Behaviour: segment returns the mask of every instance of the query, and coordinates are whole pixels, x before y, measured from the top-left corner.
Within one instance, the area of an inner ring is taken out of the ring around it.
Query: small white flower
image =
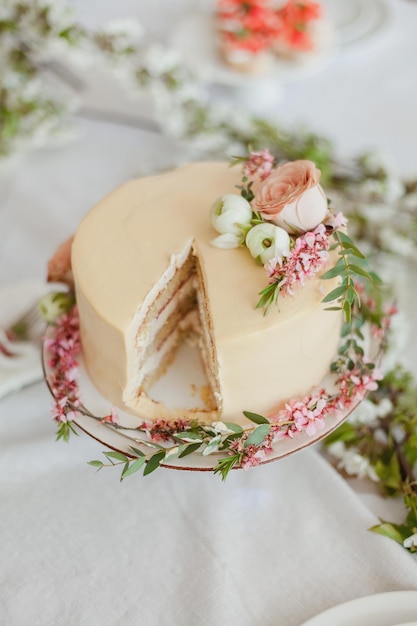
[[[393,408],[393,404],[390,398],[383,398],[376,406],[376,413],[377,417],[382,418],[386,417],[392,410]]]
[[[154,44],[145,49],[144,53],[143,64],[144,66],[152,77],[158,77],[178,67],[181,62],[179,54],[175,51],[171,49],[165,49],[161,44]]]
[[[129,41],[136,44],[141,39],[144,33],[144,30],[142,26],[136,19],[128,18],[119,18],[109,22],[103,26],[102,31],[105,34],[125,38],[126,42]]]
[[[327,450],[330,455],[337,459],[342,459],[345,454],[346,450],[346,449],[345,445],[343,441],[336,441],[327,447]]]
[[[408,257],[415,253],[415,247],[414,242],[410,239],[395,232],[395,230],[387,227],[388,228],[383,228],[380,232],[380,238],[382,246],[388,250],[404,257]]]
[[[369,223],[379,225],[392,223],[393,219],[395,218],[395,214],[392,208],[383,204],[379,203],[369,203],[371,204],[366,204],[362,207],[361,212],[366,219]]]
[[[378,414],[377,407],[374,403],[369,401],[370,400],[364,399],[359,405],[352,413],[349,418],[349,422],[353,424],[358,424],[375,425],[377,421]]]
[[[417,533],[414,533],[414,534],[406,538],[403,542],[403,546],[406,548],[417,547]]]
[[[255,226],[246,234],[246,244],[250,252],[255,259],[259,257],[263,265],[273,258],[277,259],[289,254],[290,242],[290,238],[288,233],[282,228],[270,223],[263,223]]]
[[[400,209],[403,208],[409,211],[413,211],[417,209],[417,192],[413,192],[408,194],[402,198],[401,197],[400,204]]]
[[[379,479],[374,469],[370,464],[368,459],[359,454],[353,447],[352,449],[348,449],[338,464],[339,469],[343,469],[349,476],[356,476],[361,479],[367,477],[378,483]]]
[[[217,199],[210,208],[210,217],[213,227],[222,235],[233,235],[238,242],[238,246],[243,240],[245,227],[249,227],[250,221],[252,217],[252,209],[248,201],[241,196],[236,194],[225,194]],[[230,244],[226,247],[232,247]]]

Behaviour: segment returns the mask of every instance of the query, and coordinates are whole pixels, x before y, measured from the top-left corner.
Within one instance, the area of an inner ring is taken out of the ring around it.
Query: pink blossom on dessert
[[[217,17],[219,26],[220,44],[223,49],[236,50],[245,50],[255,55],[270,48],[281,27],[281,19],[277,12],[273,11],[268,0],[218,0],[217,7]]]
[[[243,169],[243,176],[252,181],[263,181],[268,177],[272,170],[274,163],[274,157],[270,153],[268,149],[261,151],[255,151],[251,152],[248,159],[245,163]]]
[[[289,0],[278,11],[282,26],[277,43],[281,44],[282,49],[306,51],[314,48],[314,42],[311,34],[310,23],[320,18],[322,15],[321,4],[309,0]]]
[[[60,282],[73,287],[73,279],[71,265],[71,250],[73,239],[73,235],[60,245],[48,263],[47,272],[47,278],[48,282]]]
[[[314,231],[306,233],[296,238],[294,246],[286,257],[282,259],[273,260],[265,265],[265,269],[270,279],[270,283],[280,282],[280,293],[293,295],[295,287],[303,285],[306,279],[311,277],[321,270],[324,266],[328,258],[328,251],[330,247],[330,241],[324,225],[320,223]]]
[[[286,163],[273,170],[267,179],[263,181],[256,192],[252,205],[255,211],[259,212],[264,219],[272,222],[292,233],[304,232],[315,227],[324,220],[328,213],[327,199],[319,183],[321,172],[311,160],[299,160]]]

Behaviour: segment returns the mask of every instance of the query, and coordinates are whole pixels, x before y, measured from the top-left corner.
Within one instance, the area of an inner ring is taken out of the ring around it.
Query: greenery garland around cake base
[[[286,405],[268,418],[252,411],[244,411],[244,415],[254,426],[247,431],[235,423],[218,421],[208,425],[180,419],[175,421],[157,420],[153,422],[143,421],[133,429],[139,433],[134,440],[139,447],[130,446],[129,454],[113,451],[103,452],[108,463],[98,460],[91,461],[90,465],[101,469],[107,466],[122,466],[121,480],[143,468],[143,474],[147,475],[174,458],[182,458],[193,453],[205,455],[223,453],[214,469],[224,480],[232,468],[248,469],[267,460],[273,445],[277,440],[296,437],[301,431],[311,436],[322,430],[327,415],[347,411],[369,392],[377,389],[381,374],[375,364],[366,358],[363,346],[365,324],[384,341],[393,310],[382,307],[363,293],[361,310],[355,305],[351,321],[344,324],[339,353],[330,367],[335,379],[330,392],[320,387],[304,398],[289,400]],[[48,310],[49,330],[43,344],[47,355],[46,378],[54,399],[52,414],[58,425],[57,438],[68,442],[71,433],[76,433],[77,418],[84,415],[97,420],[106,427],[116,430],[126,430],[119,422],[118,411],[113,407],[105,416],[95,416],[83,405],[78,386],[79,369],[78,358],[81,350],[77,307],[71,293],[50,294],[42,305]],[[61,314],[52,322],[51,304],[55,311],[60,310]]]

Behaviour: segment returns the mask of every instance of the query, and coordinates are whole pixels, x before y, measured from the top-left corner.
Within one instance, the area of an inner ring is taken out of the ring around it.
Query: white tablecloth
[[[382,517],[402,519],[399,504],[382,500],[363,484],[346,482],[314,448],[285,459],[247,472],[232,472],[225,484],[210,474],[159,470],[145,479],[138,474],[119,484],[119,471],[107,470],[97,473],[85,463],[100,456],[102,447],[87,436],[74,437],[68,445],[54,441],[55,426],[49,417],[50,397],[42,382],[0,400],[0,623],[10,626],[101,625],[193,626],[234,625],[296,626],[324,609],[354,598],[387,591],[417,589],[417,560],[393,542],[366,530]],[[73,232],[86,211],[112,188],[138,174],[170,164],[173,149],[170,140],[138,129],[79,119],[80,140],[63,147],[34,152],[9,173],[0,172],[0,314],[6,312],[10,286],[42,284],[48,259],[58,244]],[[287,86],[271,116],[281,125],[303,123],[333,139],[341,156],[356,154],[366,148],[384,150],[402,174],[417,173],[416,112],[417,5],[409,0],[391,0],[392,21],[385,35],[343,52],[319,74]],[[78,8],[86,20],[97,19],[102,3],[90,1]],[[133,2],[112,2],[100,14],[125,15]],[[145,2],[136,11],[146,20]]]

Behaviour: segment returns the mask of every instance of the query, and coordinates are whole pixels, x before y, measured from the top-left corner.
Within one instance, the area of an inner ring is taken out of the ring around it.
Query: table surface
[[[12,626],[40,625],[184,625],[297,626],[323,610],[349,600],[387,591],[417,590],[417,560],[392,541],[367,531],[381,516],[391,520],[402,513],[398,503],[385,501],[364,484],[344,480],[315,448],[246,472],[233,472],[224,484],[213,475],[160,470],[143,479],[139,474],[119,484],[119,472],[104,470],[97,474],[86,462],[101,455],[102,446],[86,436],[75,437],[68,445],[54,442],[55,427],[49,416],[50,398],[45,385],[41,382],[0,399],[0,622]],[[60,242],[69,236],[92,205],[120,183],[172,163],[173,142],[157,133],[80,117],[75,120],[80,137],[68,145],[34,151],[12,169],[0,173],[0,314],[8,309],[7,294],[17,285],[26,296],[36,285],[43,285],[47,260]],[[359,45],[343,48],[321,72],[286,85],[281,98],[267,114],[282,126],[304,125],[332,139],[343,159],[367,149],[376,149],[388,155],[398,172],[405,176],[417,172],[417,71],[416,4],[409,0],[391,0],[389,28]],[[85,23],[95,25],[105,18],[138,15],[156,36],[166,37],[159,14],[179,19],[187,2],[111,2],[86,1],[73,3]],[[415,329],[412,325],[407,359],[414,367]]]

